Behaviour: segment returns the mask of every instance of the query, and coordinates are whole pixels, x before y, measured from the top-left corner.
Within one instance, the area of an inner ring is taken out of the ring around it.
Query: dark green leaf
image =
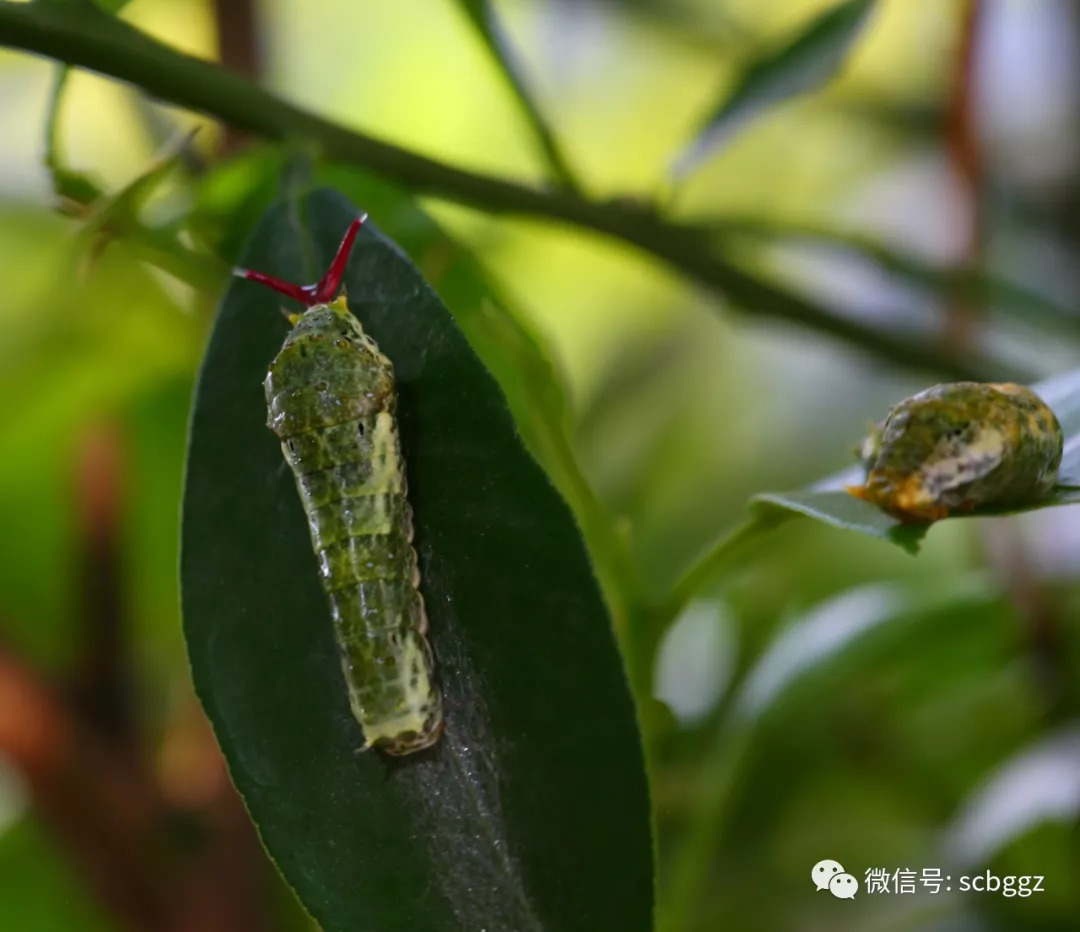
[[[640,743],[624,672],[579,533],[565,505],[520,443],[503,397],[427,284],[397,248],[369,225],[363,232],[345,281],[352,306],[395,365],[399,383],[399,416],[432,636],[447,704],[447,733],[431,751],[400,760],[358,751],[363,736],[349,712],[326,607],[296,490],[265,420],[261,379],[287,328],[273,294],[240,281],[227,294],[204,362],[193,413],[184,504],[182,574],[185,629],[196,684],[240,790],[272,856],[314,916],[329,930],[644,930],[650,926],[652,885],[647,794]],[[334,193],[322,191],[301,202],[302,211],[275,207],[258,229],[242,262],[287,278],[307,280],[326,263],[356,209]]]
[[[759,513],[776,508],[799,513],[840,528],[851,530],[893,541],[910,553],[916,553],[920,542],[925,533],[925,526],[902,524],[869,503],[856,499],[843,490],[814,491],[810,490],[798,490],[792,492],[759,494],[752,499],[752,510]]]
[[[469,341],[499,383],[523,439],[572,508],[580,524],[617,631],[629,631],[631,615],[640,607],[641,595],[633,590],[635,574],[624,540],[615,531],[612,520],[601,505],[576,460],[571,437],[574,417],[566,378],[544,336],[492,284],[477,259],[451,238],[402,191],[352,168],[326,167],[319,169],[318,178],[379,217],[445,301]]]
[[[114,14],[117,13],[131,1],[129,0],[93,0],[96,6],[106,11]]]
[[[676,159],[671,172],[677,179],[685,176],[722,147],[736,131],[777,104],[820,87],[832,79],[844,63],[850,49],[860,34],[875,4],[874,0],[846,0],[813,19],[809,25],[778,48],[772,49],[752,60],[700,127],[694,139]]]

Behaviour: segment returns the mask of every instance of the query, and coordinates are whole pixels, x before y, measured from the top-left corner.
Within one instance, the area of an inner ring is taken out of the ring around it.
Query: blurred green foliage
[[[205,128],[144,204],[86,250],[97,202],[58,216],[42,153],[56,64],[15,51],[0,57],[6,157],[0,167],[0,528],[0,649],[81,713],[79,684],[93,683],[94,609],[106,595],[119,606],[126,701],[135,718],[137,755],[172,813],[206,815],[220,765],[195,725],[177,608],[176,549],[181,472],[191,383],[229,267],[266,204],[310,176],[334,184],[388,227],[410,220],[380,216],[408,193],[417,225],[435,217],[463,249],[412,256],[464,325],[486,313],[450,283],[465,263],[550,350],[550,371],[529,373],[512,408],[527,441],[529,409],[559,398],[571,461],[597,511],[587,516],[543,450],[532,446],[576,511],[611,602],[623,595],[639,610],[617,629],[634,678],[654,794],[660,930],[1065,929],[1077,926],[1080,673],[1080,544],[1072,505],[1017,517],[945,522],[928,535],[916,560],[885,541],[799,519],[716,555],[755,493],[803,487],[846,466],[866,426],[900,397],[952,375],[950,359],[1035,381],[1079,368],[1080,321],[1070,259],[1077,252],[1079,9],[1061,0],[1018,12],[1005,2],[980,2],[979,67],[960,68],[968,0],[879,0],[833,78],[758,112],[671,193],[668,168],[753,71],[839,7],[825,0],[352,4],[277,0],[259,5],[260,84],[337,122],[465,170],[542,185],[559,181],[544,132],[586,196],[636,231],[630,239],[602,238],[597,224],[550,224],[539,208],[502,216],[496,193],[486,203],[357,163],[324,164],[305,137],[226,150],[217,123],[141,97],[136,89],[73,71],[55,122],[64,166],[113,196],[143,174],[163,144],[196,124]],[[0,904],[17,929],[119,929],[15,755],[25,708],[0,707]],[[861,880],[869,867],[1044,875],[1046,892],[1025,899],[967,892],[860,895],[850,904],[813,889],[810,868],[833,857]],[[642,246],[659,223],[693,223],[721,261],[824,312],[799,326],[774,306],[750,306]],[[122,18],[183,51],[213,58],[240,5],[226,2],[134,0]],[[93,574],[95,448],[109,447],[117,497],[114,578]],[[1,4],[0,45],[35,47],[13,22],[86,23],[78,4]],[[253,856],[266,928],[300,929],[306,922],[268,865]],[[959,170],[954,129],[978,118],[979,176]],[[952,320],[973,319],[964,346],[942,347]],[[975,116],[956,104],[963,86],[980,88]],[[500,343],[483,344],[483,325],[469,336],[486,360]],[[46,54],[78,50],[77,27]],[[473,30],[490,8],[500,33]],[[909,367],[887,351],[902,339]],[[661,213],[634,213],[657,195]],[[694,574],[711,552],[716,572]]]

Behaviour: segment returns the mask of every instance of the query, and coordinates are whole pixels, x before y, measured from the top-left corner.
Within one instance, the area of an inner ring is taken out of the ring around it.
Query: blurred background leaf
[[[741,126],[789,99],[816,89],[833,78],[843,65],[852,46],[859,36],[875,5],[875,0],[847,0],[833,6],[812,20],[780,46],[751,58],[711,113],[703,120],[695,138],[676,159],[672,167],[672,174],[676,182],[721,148]]]
[[[473,26],[497,64],[520,106],[543,153],[556,182],[570,190],[580,192],[580,186],[568,164],[555,134],[549,124],[526,76],[522,62],[502,23],[493,0],[457,0],[458,4]]]

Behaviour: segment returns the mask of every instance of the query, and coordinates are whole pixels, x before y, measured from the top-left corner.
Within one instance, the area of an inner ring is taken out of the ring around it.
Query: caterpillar
[[[344,294],[334,298],[365,215],[351,223],[328,270],[316,284],[300,286],[248,269],[234,269],[236,276],[258,282],[304,304],[303,313],[287,315],[292,327],[264,380],[268,427],[275,433],[294,476],[308,525],[331,615],[351,710],[365,734],[364,749],[376,747],[396,756],[412,753],[436,743],[443,728],[441,697],[435,681],[416,552],[413,547],[413,523],[395,415],[396,395],[393,365],[350,312]]]
[[[872,503],[905,523],[927,523],[983,505],[1015,506],[1032,503],[1044,497],[1056,483],[1063,450],[1063,431],[1053,411],[1031,389],[1011,383],[960,382],[937,385],[892,406],[885,420],[873,428],[860,450],[867,477],[863,485],[846,487],[850,494]]]

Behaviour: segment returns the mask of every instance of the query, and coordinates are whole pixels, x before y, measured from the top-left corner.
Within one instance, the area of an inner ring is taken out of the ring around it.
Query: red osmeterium
[[[284,281],[264,273],[240,268],[233,269],[233,274],[238,277],[259,282],[309,307],[326,303],[332,299],[337,291],[347,263],[351,249],[361,226],[368,217],[364,214],[351,223],[329,267],[323,276],[317,283],[306,285],[299,285]]]

